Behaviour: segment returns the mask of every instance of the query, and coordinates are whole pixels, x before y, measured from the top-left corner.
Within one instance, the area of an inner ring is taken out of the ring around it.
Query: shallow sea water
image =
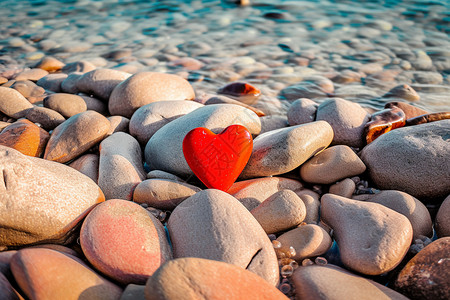
[[[95,1],[87,0],[73,1],[20,0],[16,1],[0,1],[0,71],[30,67],[46,55],[51,55],[66,63],[82,60],[90,61],[99,67],[113,68],[133,73],[140,71],[154,71],[180,74],[191,81],[198,95],[215,92],[229,82],[238,81],[249,82],[263,91],[258,104],[268,114],[286,113],[290,101],[284,99],[286,89],[293,85],[300,85],[300,96],[307,96],[319,102],[332,95],[356,102],[370,109],[380,109],[392,99],[380,98],[394,86],[406,83],[413,87],[422,98],[415,105],[430,111],[450,111],[450,0],[299,1],[251,0],[251,6],[241,6],[225,1],[212,0],[198,1],[147,1],[117,0]],[[178,65],[177,60],[184,57],[197,59],[195,66]],[[324,78],[332,79],[334,91],[330,92],[327,82]],[[106,55],[112,51],[124,49],[120,54]]]

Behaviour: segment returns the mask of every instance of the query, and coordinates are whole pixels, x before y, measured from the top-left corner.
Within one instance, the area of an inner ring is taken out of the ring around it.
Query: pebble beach
[[[450,286],[450,3],[444,0],[340,1],[307,1],[243,0],[239,1],[23,0],[0,2],[0,299],[449,299]]]

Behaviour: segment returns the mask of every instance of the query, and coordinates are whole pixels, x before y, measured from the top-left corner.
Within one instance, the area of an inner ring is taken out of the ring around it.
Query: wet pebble
[[[405,295],[412,299],[422,299],[426,298],[435,299],[448,299],[450,296],[450,285],[448,280],[450,260],[448,256],[448,250],[450,246],[450,237],[444,237],[436,240],[427,246],[409,261],[406,265],[400,272],[394,283],[394,288]]]
[[[279,276],[277,259],[271,242],[259,224],[249,212],[232,196],[219,190],[209,189],[197,193],[184,201],[175,208],[168,221],[168,228],[173,247],[174,258],[189,257],[197,257],[230,263],[250,271],[262,277],[272,285],[277,285]],[[228,236],[223,240],[221,236]],[[222,222],[226,218],[227,222]],[[206,223],[210,225],[204,227]]]
[[[288,121],[290,126],[294,126],[315,121],[318,104],[310,99],[302,98],[297,100],[292,103],[287,114]]]

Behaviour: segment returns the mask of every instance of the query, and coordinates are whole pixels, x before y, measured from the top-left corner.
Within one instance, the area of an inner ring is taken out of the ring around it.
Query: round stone
[[[200,298],[209,299],[228,299],[231,297],[238,299],[287,300],[288,298],[272,285],[259,276],[240,267],[231,264],[218,261],[192,257],[173,259],[158,269],[154,274],[146,283],[145,293],[146,299],[157,300],[175,300],[180,299],[180,295],[184,295],[185,299],[196,299]]]

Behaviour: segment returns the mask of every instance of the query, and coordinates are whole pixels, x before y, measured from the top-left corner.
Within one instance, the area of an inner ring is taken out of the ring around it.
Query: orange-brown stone
[[[371,120],[366,124],[364,128],[365,136],[367,144],[372,142],[381,135],[390,131],[397,128],[405,126],[406,118],[405,114],[401,108],[395,107],[385,109],[375,113],[371,116]]]
[[[26,155],[37,157],[41,156],[49,139],[49,133],[43,129],[26,119],[22,119],[13,123],[5,128],[0,134],[0,145],[8,146],[17,150]]]

